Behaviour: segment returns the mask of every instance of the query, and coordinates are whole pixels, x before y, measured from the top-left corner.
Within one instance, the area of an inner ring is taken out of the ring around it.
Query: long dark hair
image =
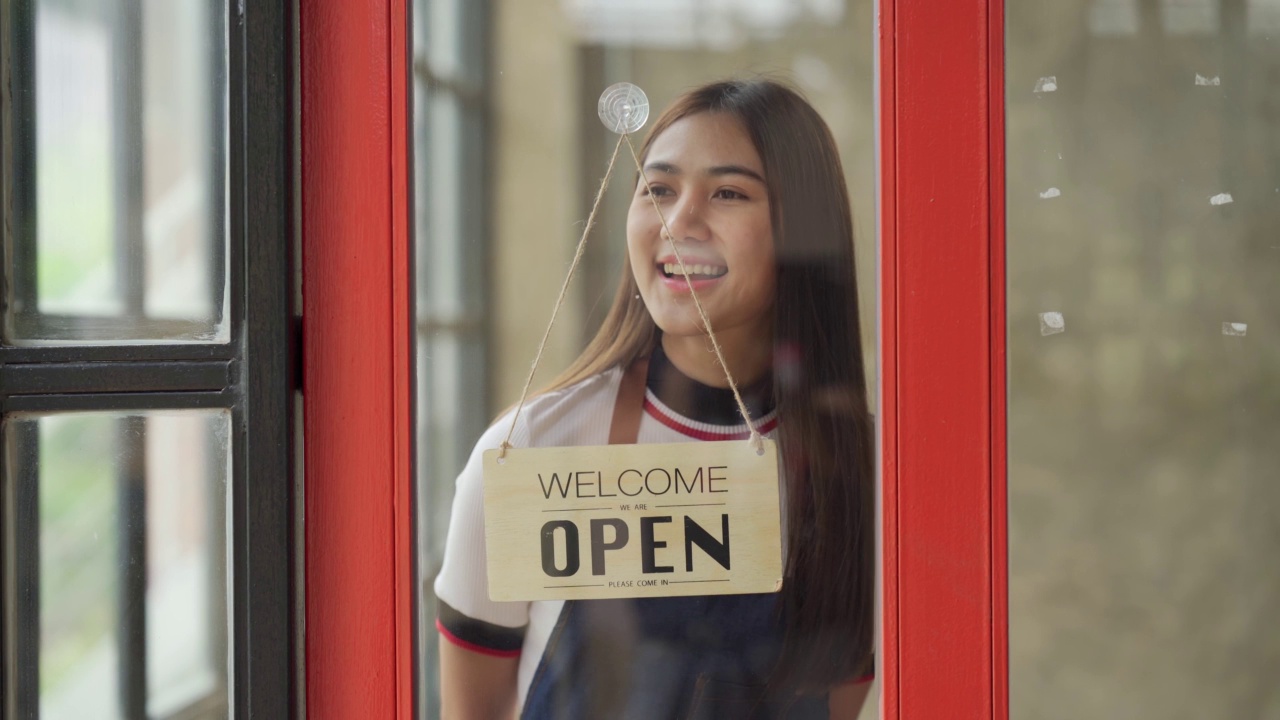
[[[873,649],[874,558],[874,462],[873,429],[867,401],[855,275],[852,213],[836,144],[826,124],[808,102],[794,90],[773,80],[722,81],[688,91],[667,108],[650,129],[640,154],[644,159],[653,140],[676,121],[701,112],[722,113],[736,118],[746,130],[762,160],[768,187],[776,255],[774,392],[787,485],[787,553],[781,606],[786,625],[784,645],[773,683],[805,689],[823,689],[868,671]],[[640,296],[628,262],[613,303],[598,333],[571,366],[550,384],[549,390],[565,387],[611,367],[626,366],[651,351],[660,336]]]

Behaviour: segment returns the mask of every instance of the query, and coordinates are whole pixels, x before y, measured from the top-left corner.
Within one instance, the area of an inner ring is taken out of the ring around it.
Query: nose
[[[687,240],[704,241],[710,238],[709,228],[706,222],[705,214],[706,208],[699,198],[691,193],[685,193],[674,205],[666,217],[667,227],[676,240]]]

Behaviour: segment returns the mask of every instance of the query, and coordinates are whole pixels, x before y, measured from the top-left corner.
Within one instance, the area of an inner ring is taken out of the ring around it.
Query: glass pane
[[[226,115],[227,82],[224,3],[204,0],[18,0],[12,4],[7,31],[15,52],[9,69],[12,98],[3,111],[7,137],[12,138],[14,152],[6,154],[6,244],[14,249],[5,266],[11,292],[4,337],[9,344],[145,342],[214,342],[227,340]]]
[[[830,130],[842,164],[840,203],[852,202],[856,284],[844,278],[862,320],[844,355],[860,355],[858,402],[875,403],[873,3],[869,0],[731,0],[727,2],[578,0],[543,3],[415,0],[415,138],[418,347],[419,499],[417,571],[421,580],[419,654],[420,717],[439,717],[438,614],[459,609],[439,607],[432,584],[450,554],[456,488],[477,442],[498,416],[516,402],[618,136],[606,131],[595,114],[598,97],[612,82],[633,82],[645,90],[651,103],[650,125],[684,90],[719,79],[771,77],[798,88]],[[595,335],[614,299],[626,252],[637,169],[623,147],[588,244],[532,386],[535,393],[564,371]],[[522,700],[530,687],[528,667],[542,656],[538,637],[557,620],[549,605],[532,604],[515,696]],[[807,349],[778,343],[771,377],[783,377]],[[819,304],[830,319],[840,317],[840,303]],[[863,703],[864,717],[874,717],[876,701]],[[854,261],[831,260],[843,272]],[[758,337],[769,348],[773,337]]]
[[[71,413],[9,417],[4,424],[4,439],[10,460],[6,472],[6,517],[15,518],[5,561],[19,601],[8,632],[17,636],[16,654],[10,666],[39,676],[20,679],[9,710],[25,718],[37,703],[41,720],[78,720],[146,717],[229,718],[229,594],[227,527],[230,415],[225,411],[156,411],[136,414]]]
[[[1018,718],[1280,718],[1280,633],[1273,631],[1280,590],[1274,557],[1280,549],[1280,444],[1280,293],[1275,279],[1280,276],[1280,3],[1275,0],[1095,0],[1055,3],[1007,2],[1009,477],[1009,577],[1011,717]]]

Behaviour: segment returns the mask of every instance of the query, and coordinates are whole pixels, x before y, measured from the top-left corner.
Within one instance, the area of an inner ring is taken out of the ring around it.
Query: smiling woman
[[[872,664],[874,454],[862,359],[854,266],[852,218],[835,142],[817,112],[797,92],[780,83],[760,80],[711,83],[682,95],[658,118],[640,153],[644,169],[636,183],[627,223],[628,256],[614,302],[598,333],[574,363],[515,416],[512,448],[687,442],[702,438],[684,428],[745,432],[741,410],[780,444],[784,474],[777,491],[784,499],[782,554],[785,561],[781,593],[609,599],[496,602],[484,558],[507,550],[486,546],[481,454],[497,446],[513,421],[509,413],[482,437],[459,479],[443,566],[437,580],[443,708],[448,717],[486,717],[508,713],[514,704],[525,718],[648,717],[854,717],[866,696]],[[580,540],[559,520],[562,538],[543,532],[544,567],[553,578],[573,573],[556,565],[554,546]],[[678,538],[655,539],[654,530],[673,518],[659,514],[638,517],[647,552],[681,545]],[[727,558],[731,537],[726,515],[719,540]],[[730,383],[724,368],[741,383],[742,410]],[[566,562],[576,570],[577,547],[566,547]],[[703,312],[721,347],[714,355]],[[610,546],[601,532],[594,545],[621,547],[620,533]]]

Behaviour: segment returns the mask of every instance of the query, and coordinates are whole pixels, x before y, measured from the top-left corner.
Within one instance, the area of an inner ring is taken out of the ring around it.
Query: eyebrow
[[[706,173],[714,177],[729,175],[741,175],[754,179],[762,184],[767,184],[764,178],[760,173],[741,165],[721,165],[709,168]],[[673,175],[679,175],[683,172],[679,167],[673,164],[664,162],[654,162],[646,165],[644,170]]]

